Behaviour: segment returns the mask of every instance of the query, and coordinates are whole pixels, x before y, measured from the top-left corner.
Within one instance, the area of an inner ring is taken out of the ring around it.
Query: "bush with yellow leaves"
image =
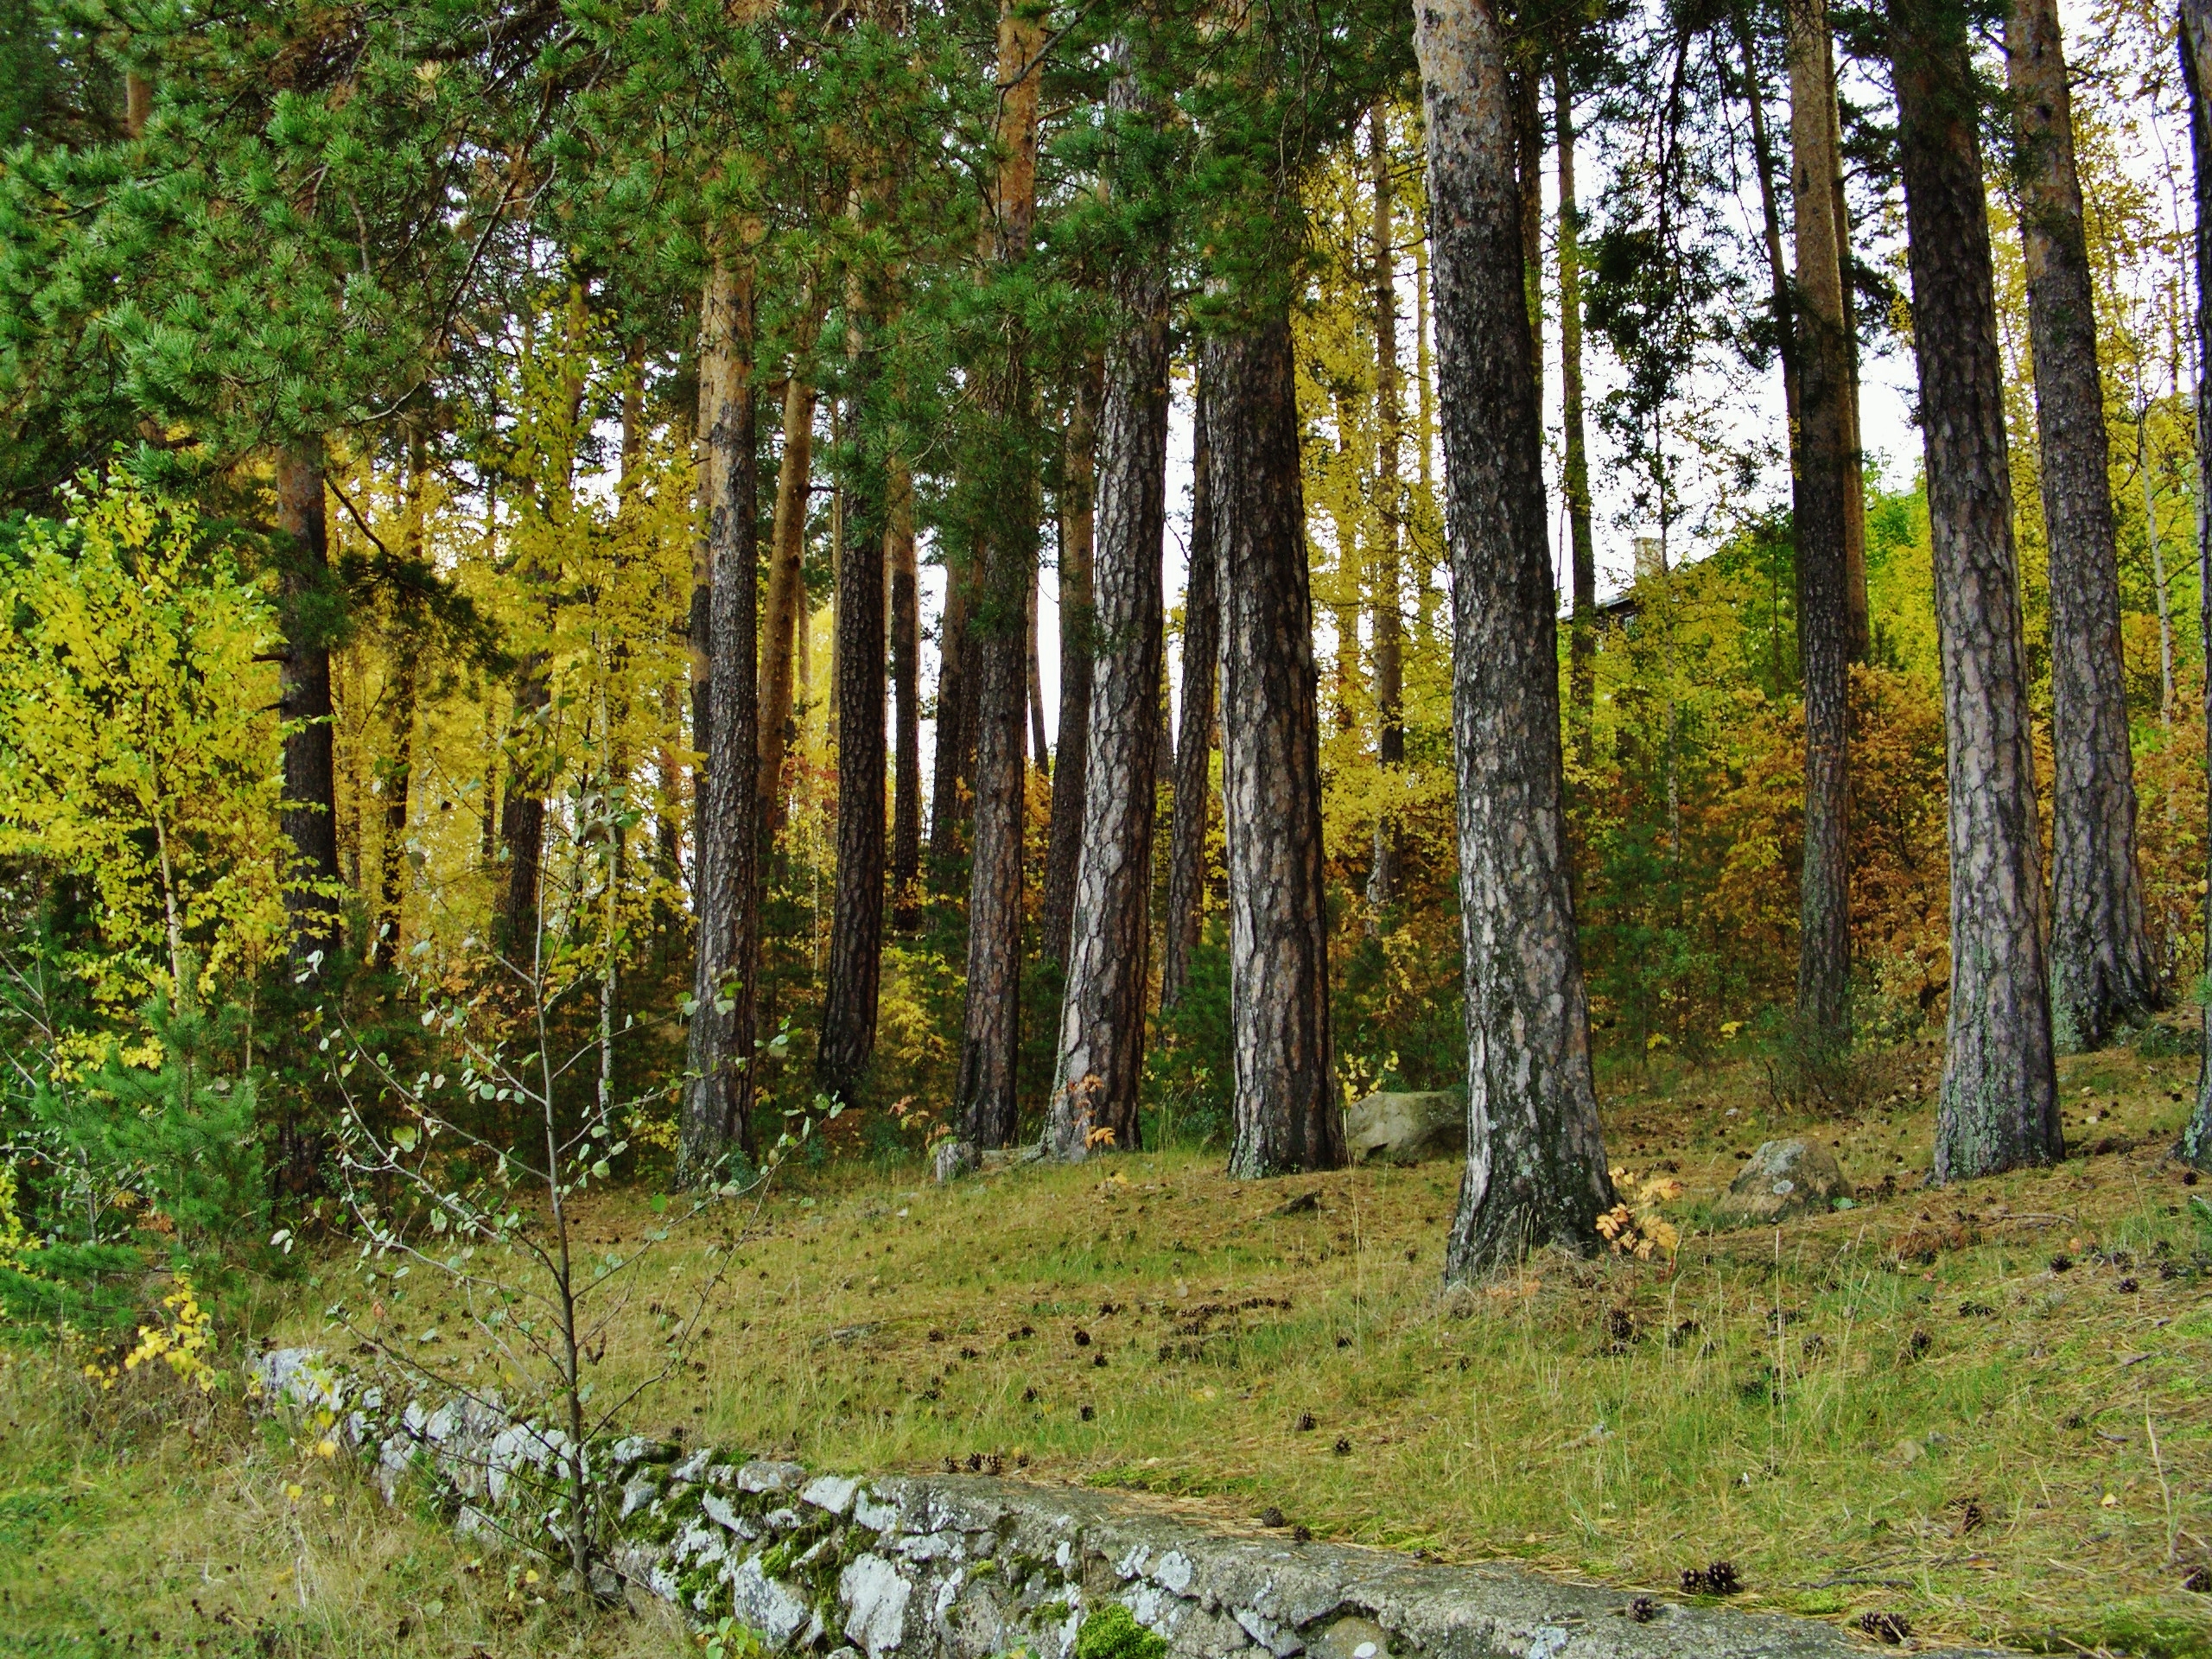
[[[1662,1205],[1679,1199],[1686,1190],[1679,1180],[1661,1174],[1640,1178],[1626,1168],[1615,1167],[1609,1171],[1618,1195],[1627,1196],[1596,1219],[1596,1229],[1615,1253],[1641,1261],[1649,1261],[1656,1255],[1671,1262],[1679,1243],[1679,1230],[1662,1213]]]
[[[86,1364],[83,1372],[104,1390],[112,1389],[119,1377],[157,1359],[166,1363],[180,1380],[196,1388],[202,1394],[213,1393],[220,1373],[210,1357],[213,1343],[212,1322],[188,1274],[180,1270],[175,1276],[175,1287],[160,1304],[159,1323],[138,1326],[137,1344],[118,1364],[95,1362]]]

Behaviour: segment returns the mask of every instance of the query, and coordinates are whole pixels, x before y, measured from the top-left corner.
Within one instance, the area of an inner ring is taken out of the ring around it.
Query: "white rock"
[[[849,1611],[842,1633],[874,1659],[899,1648],[904,1637],[904,1613],[913,1586],[892,1561],[871,1553],[856,1557],[840,1574],[839,1594]]]
[[[1179,1597],[1188,1592],[1193,1578],[1194,1567],[1189,1558],[1179,1550],[1171,1550],[1163,1554],[1153,1568],[1150,1576],[1158,1583]]]
[[[831,1476],[821,1476],[802,1487],[799,1496],[803,1502],[842,1516],[850,1508],[861,1484],[857,1479]]]
[[[896,1505],[878,1501],[872,1492],[864,1488],[856,1493],[852,1516],[860,1525],[880,1533],[896,1531],[900,1512]]]
[[[766,1575],[758,1557],[747,1557],[728,1575],[733,1595],[733,1611],[741,1621],[770,1639],[772,1645],[783,1646],[807,1623],[810,1609],[788,1587]]]
[[[736,1484],[742,1490],[752,1492],[762,1492],[794,1490],[804,1480],[805,1471],[801,1465],[790,1462],[756,1460],[744,1465],[735,1471]]]

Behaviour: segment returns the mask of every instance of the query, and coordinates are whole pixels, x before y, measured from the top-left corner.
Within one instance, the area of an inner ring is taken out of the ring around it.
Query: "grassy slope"
[[[1936,1050],[1923,1047],[1887,1062],[1882,1105],[1821,1128],[1857,1181],[1897,1176],[1907,1190],[1859,1209],[1756,1234],[1690,1234],[1673,1275],[1644,1265],[1539,1260],[1524,1275],[1475,1292],[1440,1293],[1436,1268],[1458,1172],[1450,1164],[1266,1184],[1228,1182],[1211,1157],[1135,1155],[1074,1170],[1020,1168],[937,1191],[915,1173],[838,1166],[791,1179],[746,1231],[727,1224],[736,1267],[703,1317],[695,1366],[647,1395],[638,1423],[855,1470],[916,1468],[996,1455],[1032,1478],[1149,1489],[1243,1525],[1270,1506],[1321,1535],[1472,1558],[1504,1554],[1611,1584],[1670,1589],[1683,1566],[1732,1560],[1758,1604],[1845,1616],[1875,1608],[1907,1613],[1921,1632],[2070,1649],[2212,1652],[2212,1599],[2177,1588],[2189,1568],[2212,1560],[2212,1296],[2177,1170],[2160,1160],[2195,1062],[2106,1053],[2067,1063],[2070,1137],[2140,1139],[2142,1147],[1942,1192],[1922,1192]],[[339,1483],[329,1510],[282,1501],[298,1451],[203,1452],[169,1435],[139,1452],[27,1456],[10,1433],[0,1527],[29,1527],[44,1570],[92,1583],[41,1603],[57,1631],[139,1574],[195,1578],[207,1515],[249,1574],[290,1574],[300,1535],[330,1558],[351,1538],[439,1592],[474,1634],[440,1643],[518,1642],[505,1592],[424,1528],[372,1529],[373,1498]],[[1620,1162],[1679,1164],[1692,1222],[1770,1123],[1748,1072],[1703,1073],[1615,1090],[1607,1130]],[[643,1376],[720,1243],[709,1233],[669,1244],[620,1311],[597,1374],[601,1389]],[[385,1589],[365,1566],[297,1609],[295,1579],[253,1612],[390,1641],[389,1621],[429,1592]],[[459,1312],[421,1274],[381,1288],[387,1335],[457,1365],[475,1358]],[[654,1219],[640,1200],[618,1196],[584,1214],[593,1245],[634,1240]],[[335,1263],[286,1326],[290,1337],[331,1340],[308,1311],[346,1291]],[[0,1566],[0,1583],[21,1599],[41,1573]],[[76,1483],[85,1508],[36,1508]]]

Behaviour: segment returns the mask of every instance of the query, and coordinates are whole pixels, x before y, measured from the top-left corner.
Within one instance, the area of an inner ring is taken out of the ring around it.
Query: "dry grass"
[[[2070,1139],[2137,1143],[2044,1171],[1923,1192],[1935,1049],[1891,1055],[1877,1103],[1817,1127],[1863,1190],[1897,1189],[1857,1209],[1754,1234],[1703,1233],[1695,1223],[1756,1141],[1787,1128],[1751,1071],[1646,1077],[1613,1093],[1607,1130],[1617,1160],[1641,1171],[1670,1159],[1690,1189],[1678,1268],[1549,1259],[1479,1290],[1440,1291],[1439,1257],[1458,1173],[1450,1164],[1260,1184],[1227,1181],[1213,1156],[1136,1154],[1075,1169],[1020,1168],[936,1190],[918,1171],[840,1164],[790,1177],[764,1212],[677,1235],[651,1263],[594,1375],[603,1390],[646,1374],[711,1258],[732,1252],[738,1265],[702,1318],[696,1363],[646,1395],[637,1425],[861,1471],[999,1460],[1009,1475],[1153,1491],[1244,1527],[1268,1509],[1320,1535],[1471,1558],[1512,1554],[1560,1573],[1672,1592],[1683,1567],[1732,1560],[1749,1603],[1833,1616],[1901,1612],[1922,1637],[1992,1640],[2050,1651],[2212,1652],[2212,1599],[2180,1587],[2212,1554],[2212,1284],[2177,1169],[2163,1160],[2196,1062],[2108,1052],[2066,1064]],[[521,1640],[493,1567],[473,1575],[434,1530],[376,1514],[373,1497],[341,1482],[286,1506],[296,1451],[168,1436],[127,1455],[65,1450],[81,1432],[53,1417],[45,1475],[10,1451],[10,1487],[106,1493],[44,1525],[99,1536],[102,1579],[70,1596],[92,1609],[142,1572],[174,1611],[200,1589],[200,1539],[213,1535],[260,1599],[237,1614],[337,1631],[366,1652],[432,1592],[491,1649]],[[466,1322],[423,1274],[383,1289],[389,1336],[442,1331],[425,1351],[467,1364]],[[656,1222],[641,1198],[619,1195],[583,1215],[594,1246],[634,1240]],[[344,1262],[330,1261],[279,1335],[331,1341],[313,1311],[349,1290]],[[296,1608],[295,1534],[312,1541],[318,1587]]]

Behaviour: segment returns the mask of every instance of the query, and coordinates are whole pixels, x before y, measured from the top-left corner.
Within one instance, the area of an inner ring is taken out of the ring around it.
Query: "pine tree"
[[[1416,34],[1427,118],[1428,172],[1446,477],[1446,527],[1454,575],[1453,722],[1457,760],[1470,1090],[1468,1162],[1446,1251],[1446,1275],[1459,1278],[1510,1262],[1545,1244],[1594,1249],[1596,1220],[1614,1201],[1593,1097],[1588,1026],[1567,862],[1554,613],[1539,456],[1541,439],[1515,162],[1515,128],[1503,36],[1487,0],[1434,0],[1418,12]]]
[[[1853,467],[1846,416],[1847,342],[1830,141],[1834,130],[1827,59],[1829,32],[1824,0],[1790,0],[1788,29],[1796,282],[1787,312],[1780,317],[1794,371],[1793,517],[1798,572],[1798,630],[1806,722],[1804,838],[1800,883],[1800,944],[1796,1013],[1800,1057],[1808,1079],[1823,1079],[1849,1041],[1849,577],[1846,534],[1847,476]]]
[[[2181,65],[2188,92],[2196,213],[2193,250],[2196,264],[2195,315],[2199,391],[2196,413],[2198,454],[2212,456],[2212,404],[2201,389],[2212,384],[2212,0],[2182,0],[2179,20]],[[2203,1020],[2205,1042],[2193,1109],[2177,1147],[2177,1154],[2197,1169],[2212,1171],[2212,1001],[2207,1001]],[[2197,524],[2202,619],[2207,639],[2212,639],[2212,515],[2199,513]],[[2212,742],[2212,677],[2207,677],[2203,715],[2208,741]],[[2208,907],[2204,922],[2209,960],[2212,960],[2212,907]]]
[[[1211,814],[1218,657],[1218,587],[1209,441],[1211,386],[1202,358],[1193,376],[1192,502],[1181,652],[1181,693],[1173,772],[1173,818],[1160,992],[1162,1008],[1173,1008],[1181,999],[1203,934],[1205,891],[1205,855]]]
[[[679,1143],[680,1173],[694,1180],[706,1179],[730,1148],[750,1156],[755,1010],[760,959],[760,798],[757,785],[758,737],[757,394],[753,382],[754,308],[752,270],[733,230],[717,235],[701,306],[699,395],[701,537],[709,582],[706,763],[695,817],[695,951],[687,1075]]]
[[[2039,476],[2049,550],[2051,621],[2053,790],[2050,957],[2053,1032],[2060,1049],[2099,1047],[2113,1027],[2159,1000],[2146,937],[2136,852],[2136,808],[2120,639],[2120,604],[2104,403],[2067,75],[2056,0],[2014,0],[2006,21],[2007,70],[2014,111],[2040,454]]]
[[[1952,973],[1946,1058],[1936,1131],[1934,1173],[1940,1181],[1967,1178],[2062,1157],[2043,931],[2042,876],[1990,249],[1974,92],[1964,15],[1948,0],[1892,0],[1887,18],[1899,110],[1914,321],[1942,659],[1948,776]]]
[[[1169,312],[1167,247],[1154,182],[1142,176],[1165,122],[1164,101],[1142,84],[1126,43],[1107,109],[1113,142],[1137,156],[1115,184],[1142,228],[1125,251],[1115,281],[1118,336],[1109,350],[1098,435],[1099,481],[1093,584],[1091,708],[1086,732],[1090,760],[1052,1095],[1048,1108],[1046,1147],[1061,1159],[1081,1159],[1101,1143],[1131,1151],[1138,1146],[1149,957],[1155,773],[1162,716],[1163,605],[1161,577],[1168,428]]]

